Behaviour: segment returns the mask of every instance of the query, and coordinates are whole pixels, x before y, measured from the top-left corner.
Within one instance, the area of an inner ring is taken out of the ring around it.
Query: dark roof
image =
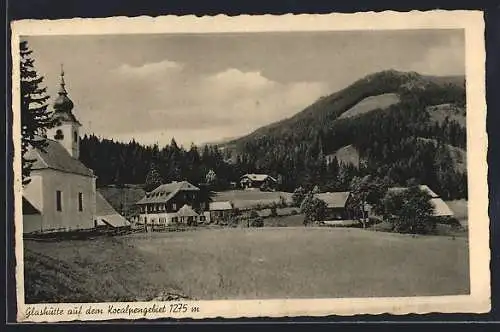
[[[23,196],[22,201],[22,209],[23,215],[30,215],[37,214],[41,214],[41,212],[36,208],[35,208],[29,200]]]
[[[28,159],[34,159],[35,161],[32,166],[32,170],[51,169],[92,177],[94,176],[93,171],[85,166],[85,165],[78,160],[72,157],[62,145],[56,141],[46,138],[47,146],[43,148],[44,152],[38,149],[32,149],[27,152],[26,157]]]
[[[255,174],[251,173],[253,174],[246,174],[241,177],[241,179],[248,178],[253,181],[259,181],[257,182],[268,180],[266,179],[270,179],[274,182],[276,182],[278,181],[269,175],[265,174]]]
[[[180,191],[199,191],[199,188],[186,181],[179,182],[173,182],[166,184],[161,185],[152,191],[147,193],[143,198],[136,203],[137,204],[160,203],[166,203],[172,198]]]
[[[317,198],[325,202],[326,203],[328,208],[344,208],[348,199],[350,192],[329,192],[325,193],[320,193],[313,195]]]

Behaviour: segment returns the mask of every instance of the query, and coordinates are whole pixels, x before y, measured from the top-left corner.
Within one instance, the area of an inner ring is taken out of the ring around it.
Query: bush
[[[435,230],[436,226],[436,220],[432,217],[433,211],[433,207],[430,202],[430,197],[426,192],[422,191],[417,187],[412,187],[399,193],[389,193],[381,202],[381,206],[377,209],[382,211],[385,219],[392,223],[393,230],[400,233],[423,234],[428,234]]]
[[[277,209],[274,205],[273,207],[271,207],[270,217],[276,217],[278,216]]]
[[[291,215],[297,215],[298,213],[298,211],[294,209],[294,210],[291,211]]]

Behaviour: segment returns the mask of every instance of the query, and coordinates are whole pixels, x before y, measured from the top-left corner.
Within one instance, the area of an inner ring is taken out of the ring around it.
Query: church
[[[69,97],[65,87],[64,73],[61,69],[61,80],[58,95],[53,105],[54,111],[52,115],[58,119],[58,124],[53,128],[47,130],[46,137],[47,146],[42,150],[32,149],[27,152],[26,158],[33,161],[30,177],[30,181],[23,189],[23,233],[66,231],[88,229],[103,225],[114,227],[128,226],[129,222],[116,212],[109,204],[96,190],[96,177],[92,170],[79,161],[80,138],[79,131],[81,125],[73,113],[74,104]]]

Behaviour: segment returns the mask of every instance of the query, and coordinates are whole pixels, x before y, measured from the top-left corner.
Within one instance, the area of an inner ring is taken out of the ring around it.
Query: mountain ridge
[[[305,120],[309,117],[316,115],[323,117],[327,120],[333,120],[339,118],[342,114],[365,98],[388,93],[401,93],[402,89],[413,90],[411,89],[425,88],[426,85],[433,84],[439,86],[450,84],[448,85],[462,86],[465,90],[465,76],[460,75],[448,76],[438,76],[422,75],[415,72],[404,72],[391,69],[367,75],[355,81],[346,87],[336,92],[321,97],[316,101],[290,117],[277,121],[261,127],[250,133],[229,141],[224,144],[219,144],[225,146],[232,146],[243,140],[269,134],[270,131],[277,130],[281,126],[286,126],[298,121]],[[328,107],[335,103],[341,103],[341,110],[335,112],[329,116],[323,111],[317,112],[317,111]],[[344,97],[346,93],[355,90],[363,90],[353,97],[349,98]],[[386,84],[379,86],[374,86],[372,83],[380,80],[386,81]],[[371,88],[368,89],[362,89],[367,86]]]

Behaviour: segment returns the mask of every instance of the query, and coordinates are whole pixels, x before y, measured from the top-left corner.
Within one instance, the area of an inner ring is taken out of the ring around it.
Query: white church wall
[[[94,218],[96,210],[96,195],[95,178],[48,169],[40,171],[43,173],[43,224],[44,230],[55,229],[64,229],[68,230],[75,229],[86,229],[94,227]],[[61,199],[62,207],[61,211],[57,211],[56,191],[62,191]],[[79,193],[82,193],[83,211],[79,211]]]

